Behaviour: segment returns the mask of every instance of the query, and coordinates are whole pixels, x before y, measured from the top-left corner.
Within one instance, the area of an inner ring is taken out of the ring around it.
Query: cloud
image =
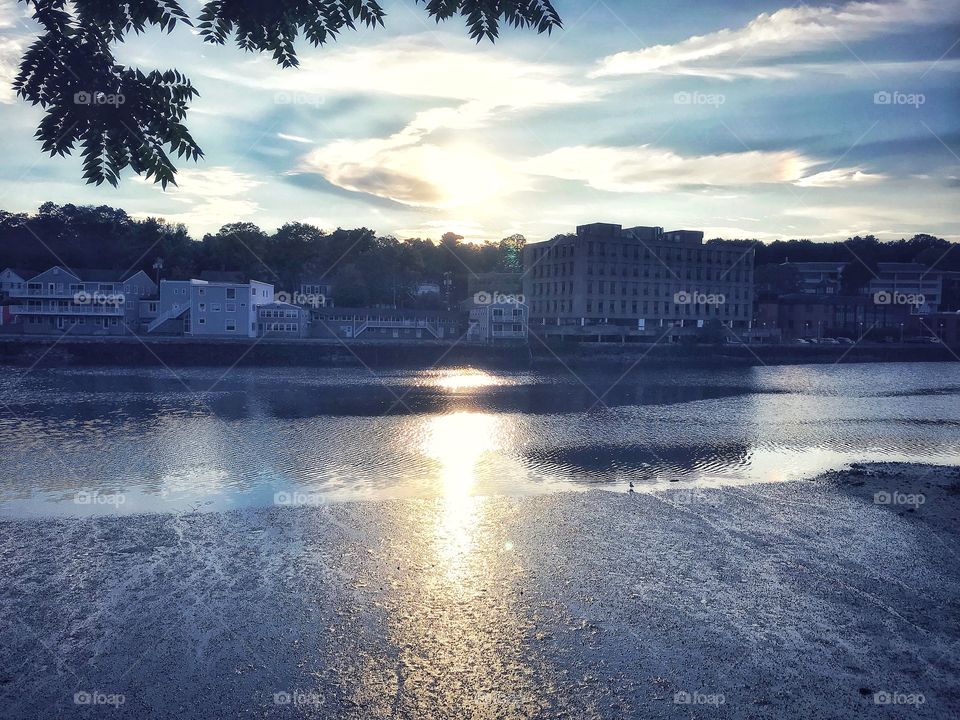
[[[579,180],[596,189],[618,193],[644,193],[665,191],[685,186],[732,186],[768,183],[798,182],[816,161],[795,151],[756,151],[695,156],[682,156],[670,150],[648,146],[630,147],[575,146],[563,148],[530,160],[524,165],[530,174],[570,180]]]
[[[867,173],[857,168],[845,168],[843,169],[833,169],[817,173],[797,180],[795,184],[802,187],[819,187],[824,188],[844,186],[854,184],[866,184],[879,182],[888,179],[886,175],[875,173]]]
[[[960,0],[895,0],[891,2],[850,2],[842,5],[814,7],[802,3],[770,14],[763,13],[743,27],[736,29],[727,28],[701,36],[693,36],[676,44],[651,46],[637,51],[620,52],[602,59],[590,76],[595,77],[651,73],[686,74],[728,73],[732,75],[756,73],[757,69],[738,69],[740,62],[786,57],[844,46],[883,34],[923,25],[936,25],[954,20],[960,7]]]
[[[215,231],[225,224],[239,221],[257,214],[262,209],[258,203],[243,196],[264,183],[251,176],[220,165],[205,169],[184,169],[177,173],[177,187],[168,187],[164,194],[168,199],[189,206],[187,211],[171,213],[145,212],[134,213],[135,217],[161,216],[174,223],[184,223],[195,235]],[[132,180],[141,184],[150,184],[150,181],[135,175]]]
[[[320,100],[331,94],[350,95],[364,94],[481,102],[494,107],[543,107],[596,99],[599,89],[583,81],[580,69],[546,63],[525,61],[498,51],[484,50],[467,41],[453,39],[441,46],[429,33],[393,39],[371,47],[333,47],[321,54],[305,56],[296,72],[277,68],[268,58],[256,58],[244,64],[241,72],[228,72],[215,66],[205,68],[202,74],[215,79],[274,92],[291,102],[298,98]]]
[[[282,133],[277,133],[278,138],[293,142],[304,144],[314,144],[314,141],[304,137]]]

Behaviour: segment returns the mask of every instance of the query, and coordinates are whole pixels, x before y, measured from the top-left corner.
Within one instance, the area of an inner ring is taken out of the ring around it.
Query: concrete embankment
[[[862,343],[853,346],[606,344],[545,344],[533,337],[528,345],[485,346],[460,342],[434,342],[249,339],[224,340],[118,337],[62,338],[19,336],[0,336],[0,364],[47,367],[68,366],[287,366],[391,366],[412,368],[468,365],[493,368],[512,368],[595,365],[628,366],[634,364],[722,364],[759,365],[852,362],[933,362],[957,361],[960,350],[938,345],[899,345]]]

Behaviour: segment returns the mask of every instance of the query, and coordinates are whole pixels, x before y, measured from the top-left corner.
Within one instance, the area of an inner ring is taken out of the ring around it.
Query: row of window
[[[681,291],[689,291],[693,289],[674,285],[664,285],[662,293],[660,284],[653,285],[621,282],[618,286],[617,281],[597,281],[596,286],[592,280],[586,283],[586,294],[593,296],[595,287],[598,295],[617,295],[619,290],[619,294],[623,296],[631,295],[635,297],[663,296],[670,297]],[[569,294],[573,294],[573,282],[560,281],[552,283],[534,283],[533,288],[533,296]],[[695,288],[697,292],[729,295],[732,300],[747,299],[750,295],[746,288],[735,286],[731,289],[717,289]]]
[[[716,250],[703,247],[691,248],[656,246],[651,247],[639,242],[624,244],[612,244],[608,246],[605,242],[587,241],[587,256],[617,258],[636,260],[658,258],[666,263],[672,260],[713,264],[734,264],[749,257],[752,265],[752,249],[734,250]],[[568,243],[545,247],[532,247],[534,262],[540,262],[545,258],[556,259],[573,258],[575,253],[573,244]]]
[[[62,330],[75,326],[86,326],[88,318],[82,317],[55,317],[55,323],[57,328]],[[90,324],[96,327],[100,327],[119,326],[119,318],[115,317],[110,317],[98,318],[89,318]],[[35,316],[26,316],[23,321],[29,325],[36,325],[47,324],[53,321],[53,318],[49,319]]]
[[[664,279],[684,277],[691,280],[713,280],[729,282],[744,282],[750,280],[750,269],[744,265],[708,267],[696,266],[671,267],[658,263],[643,265],[612,265],[587,263],[587,275],[596,275],[600,276],[646,278]],[[572,277],[575,273],[573,263],[561,263],[561,264],[535,267],[531,277],[535,278]]]
[[[110,294],[121,292],[128,294],[143,295],[149,290],[143,286],[126,284],[85,282],[64,284],[66,283],[46,283],[46,292],[53,294],[61,294],[66,291],[72,294],[83,292]],[[37,294],[44,292],[44,284],[39,282],[27,282],[26,286],[28,293]],[[14,289],[22,289],[23,283],[10,283],[9,288]]]
[[[586,304],[586,313],[598,312],[625,313],[629,312],[633,314],[644,313],[679,315],[720,316],[740,316],[748,313],[752,305],[741,303],[699,304],[679,304],[671,302],[649,301],[609,301],[587,299]],[[568,300],[535,301],[532,308],[533,314],[566,313],[573,313],[572,301]]]

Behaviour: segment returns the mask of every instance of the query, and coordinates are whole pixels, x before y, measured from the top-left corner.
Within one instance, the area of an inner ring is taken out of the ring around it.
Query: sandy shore
[[[157,515],[77,520],[0,522],[0,702],[4,717],[226,718],[247,717],[368,718],[692,718],[954,718],[960,707],[960,468],[871,464],[808,481],[737,488],[624,494],[595,491],[522,498],[468,498],[271,508],[220,514]]]

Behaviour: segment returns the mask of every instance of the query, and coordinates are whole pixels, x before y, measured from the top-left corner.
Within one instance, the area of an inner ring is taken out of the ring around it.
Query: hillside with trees
[[[453,233],[445,233],[439,242],[418,238],[400,240],[391,236],[381,236],[367,228],[324,230],[305,223],[287,223],[271,234],[251,223],[232,223],[198,240],[191,237],[185,226],[154,218],[140,219],[130,217],[125,211],[106,206],[57,205],[47,202],[34,214],[0,212],[0,266],[40,272],[57,263],[73,269],[94,268],[126,272],[142,269],[152,276],[155,259],[163,259],[163,278],[182,279],[199,276],[203,271],[238,271],[246,277],[272,283],[279,289],[295,289],[301,281],[336,281],[338,304],[380,304],[404,306],[424,301],[409,297],[408,289],[417,283],[451,280],[453,300],[466,298],[468,277],[473,273],[520,271],[525,238],[516,234],[498,242],[472,243]]]

